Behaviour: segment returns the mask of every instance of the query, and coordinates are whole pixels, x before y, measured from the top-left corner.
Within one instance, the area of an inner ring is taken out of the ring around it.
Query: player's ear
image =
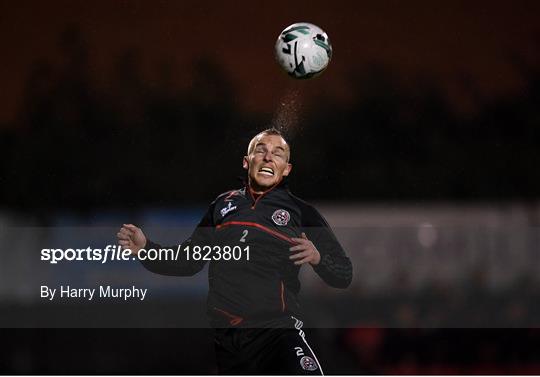
[[[244,156],[243,161],[243,169],[248,170],[249,168],[249,163],[248,156]]]
[[[283,176],[288,176],[290,173],[292,169],[292,164],[288,163],[287,162],[287,167],[285,169],[283,173]]]

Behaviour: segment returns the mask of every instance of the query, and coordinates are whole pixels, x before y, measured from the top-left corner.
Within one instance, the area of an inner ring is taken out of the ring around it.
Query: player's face
[[[249,155],[244,157],[243,166],[248,172],[250,187],[256,192],[261,192],[267,190],[281,181],[283,177],[288,175],[292,169],[292,165],[288,163],[289,155],[289,147],[284,139],[278,135],[270,135],[262,134],[256,136],[250,144]]]

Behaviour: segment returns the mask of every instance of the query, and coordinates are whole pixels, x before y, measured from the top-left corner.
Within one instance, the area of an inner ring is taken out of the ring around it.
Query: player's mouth
[[[272,168],[268,167],[261,167],[258,172],[259,174],[269,176],[274,176],[274,170]]]

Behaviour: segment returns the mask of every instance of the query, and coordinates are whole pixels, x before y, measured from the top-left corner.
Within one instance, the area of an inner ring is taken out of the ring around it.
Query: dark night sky
[[[87,43],[91,76],[98,87],[106,88],[112,74],[114,62],[130,48],[140,56],[145,82],[150,86],[159,84],[159,66],[170,65],[172,85],[179,89],[189,89],[192,84],[192,69],[197,60],[204,56],[214,59],[224,68],[237,92],[234,101],[247,110],[272,112],[288,88],[301,84],[311,96],[323,91],[346,101],[348,93],[348,73],[361,71],[372,63],[383,64],[398,76],[405,85],[413,85],[418,76],[431,77],[446,93],[459,111],[474,111],[474,98],[481,100],[495,96],[516,94],[524,85],[523,79],[513,59],[518,58],[530,64],[538,63],[540,35],[540,2],[492,1],[349,1],[298,2],[284,1],[260,2],[246,1],[201,3],[197,1],[54,1],[1,1],[0,6],[0,42],[2,58],[0,69],[0,124],[12,122],[20,109],[24,87],[31,67],[38,60],[48,61],[58,68],[62,65],[58,35],[69,25],[78,26]],[[273,58],[273,45],[278,34],[285,26],[298,21],[307,21],[317,24],[328,32],[334,47],[334,58],[328,71],[321,77],[308,83],[296,83],[280,72]]]

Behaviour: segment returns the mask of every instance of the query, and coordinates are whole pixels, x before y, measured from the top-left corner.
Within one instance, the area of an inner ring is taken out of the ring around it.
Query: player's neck
[[[256,198],[261,195],[265,193],[265,190],[264,190],[260,188],[253,188],[251,184],[247,186],[251,194]]]
[[[250,181],[248,184],[248,188],[250,192],[254,197],[255,199],[261,195],[265,194],[266,193],[274,188],[279,185],[281,181],[270,187],[265,188],[254,186],[252,182]]]

